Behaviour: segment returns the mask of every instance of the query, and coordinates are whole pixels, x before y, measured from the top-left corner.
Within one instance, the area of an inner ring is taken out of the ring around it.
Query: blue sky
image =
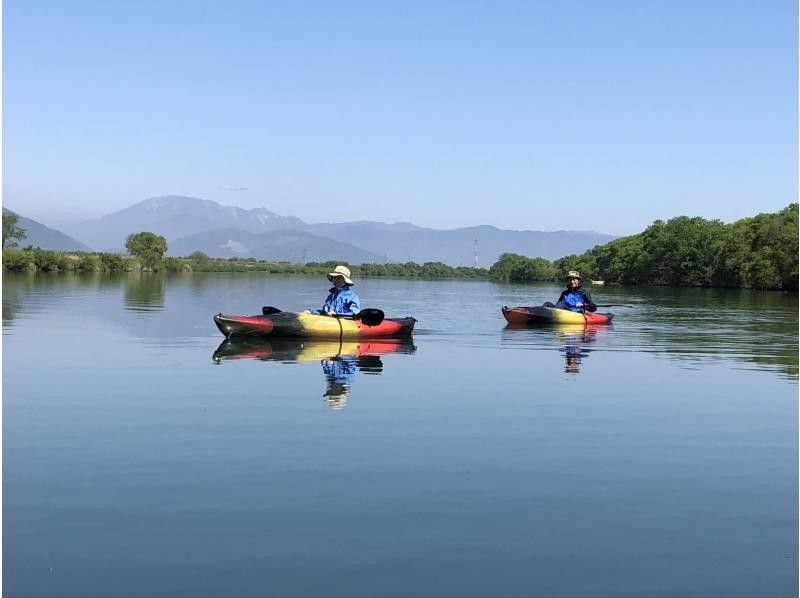
[[[409,222],[443,228],[480,224],[540,230],[589,229],[616,234],[636,233],[656,219],[690,214],[730,221],[798,201],[797,3],[790,1],[743,1],[405,2],[69,1],[5,0],[3,18],[4,205],[48,224],[102,215],[152,196],[174,194],[197,196],[247,208],[260,206],[312,222],[366,219]]]

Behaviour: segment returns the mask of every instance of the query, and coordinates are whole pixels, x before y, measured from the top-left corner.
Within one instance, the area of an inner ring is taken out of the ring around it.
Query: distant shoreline
[[[130,235],[125,245],[134,256],[112,253],[51,251],[32,247],[3,249],[3,271],[80,272],[252,272],[268,274],[323,276],[340,264],[347,264],[356,278],[484,280],[525,284],[535,282],[562,283],[567,271],[580,271],[588,289],[592,280],[627,286],[654,287],[748,289],[798,291],[798,203],[792,203],[778,213],[757,215],[731,224],[681,216],[665,221],[657,221],[640,234],[619,238],[578,255],[573,254],[551,261],[541,257],[530,257],[513,253],[502,253],[490,268],[454,267],[441,262],[371,263],[352,265],[337,260],[303,263],[275,262],[254,258],[213,258],[198,250],[186,257],[162,257],[167,250],[167,239],[145,231]],[[20,236],[9,235],[10,240],[23,242],[24,230]]]
[[[254,258],[211,258],[207,256],[185,257],[164,257],[153,269],[143,267],[139,259],[133,256],[110,253],[78,252],[63,252],[38,249],[7,249],[3,250],[3,271],[10,272],[90,273],[94,272],[119,273],[148,271],[174,273],[179,272],[248,272],[272,274],[323,276],[342,262],[334,261],[319,263],[298,264],[286,262],[271,262]],[[479,280],[489,280],[489,271],[483,268],[453,267],[437,261],[420,264],[409,262],[404,264],[370,264],[348,265],[354,276],[366,278],[474,279]]]

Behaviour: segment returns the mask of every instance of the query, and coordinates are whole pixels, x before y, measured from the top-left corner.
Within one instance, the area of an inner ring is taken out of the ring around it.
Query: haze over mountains
[[[589,231],[512,231],[486,225],[447,230],[424,228],[405,222],[391,224],[369,221],[309,224],[296,217],[279,215],[264,208],[244,209],[194,197],[165,196],[148,199],[103,217],[63,227],[67,233],[98,251],[123,251],[125,238],[131,233],[147,230],[167,237],[170,255],[186,255],[199,250],[213,257],[250,257],[279,261],[310,261],[343,260],[353,263],[374,262],[439,261],[456,266],[474,264],[474,244],[477,239],[479,266],[492,265],[503,251],[552,259],[583,251],[612,240],[615,236]]]
[[[18,217],[17,226],[25,231],[27,237],[18,243],[19,247],[25,247],[29,245],[59,251],[90,251],[89,247],[73,238],[57,230],[48,227],[36,221],[17,214]],[[3,208],[3,213],[17,213],[5,208]]]
[[[355,264],[380,262],[382,257],[350,244],[296,230],[277,230],[260,233],[253,233],[235,229],[226,228],[209,230],[168,242],[170,256],[186,256],[199,250],[213,257],[262,257],[269,260],[299,263],[325,261],[335,259]]]

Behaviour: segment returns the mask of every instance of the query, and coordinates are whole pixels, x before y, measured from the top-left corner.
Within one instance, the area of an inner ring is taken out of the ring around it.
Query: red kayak
[[[331,317],[326,315],[286,312],[250,316],[217,314],[213,319],[220,331],[227,337],[281,337],[350,339],[407,336],[412,334],[416,321],[413,317],[401,318],[380,318],[379,322],[370,325],[366,320],[357,320],[340,317]]]
[[[614,316],[610,313],[589,313],[575,312],[567,310],[541,306],[529,307],[515,307],[511,308],[504,306],[502,312],[506,320],[512,324],[609,324]]]

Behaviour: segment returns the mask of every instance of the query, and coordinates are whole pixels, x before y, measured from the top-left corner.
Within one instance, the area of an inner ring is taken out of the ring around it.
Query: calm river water
[[[499,308],[504,305],[533,305],[557,299],[558,286],[511,286],[484,282],[357,280],[363,306],[419,319],[413,342],[374,345],[289,342],[227,346],[211,320],[214,313],[258,313],[263,304],[293,310],[320,306],[328,290],[325,279],[193,274],[124,276],[4,275],[3,284],[3,566],[5,595],[12,597],[235,596],[424,597],[795,597],[798,585],[798,297],[791,294],[710,290],[591,288],[597,304],[619,304],[613,326],[593,329],[507,329]]]

